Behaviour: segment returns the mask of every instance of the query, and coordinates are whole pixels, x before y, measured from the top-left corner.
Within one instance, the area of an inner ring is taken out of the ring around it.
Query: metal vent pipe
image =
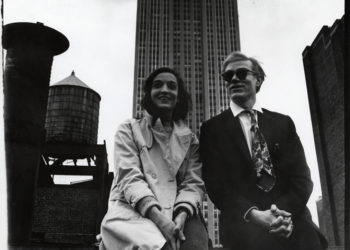
[[[69,42],[65,36],[59,32],[40,23],[12,23],[4,26],[2,44],[6,52],[6,61],[4,75],[4,109],[5,143],[8,201],[8,227],[9,243],[26,243],[30,240],[32,221],[33,201],[41,150],[41,146],[44,141],[45,132],[44,127],[50,76],[53,57],[67,50],[69,46]]]

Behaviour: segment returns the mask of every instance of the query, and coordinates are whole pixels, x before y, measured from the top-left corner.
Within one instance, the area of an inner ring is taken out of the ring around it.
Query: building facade
[[[138,0],[134,79],[133,117],[142,117],[141,103],[143,82],[150,72],[161,66],[169,66],[178,71],[183,78],[192,100],[192,108],[189,113],[187,121],[189,126],[198,136],[201,123],[220,112],[228,107],[229,103],[224,82],[220,77],[221,64],[229,52],[240,49],[240,43],[238,17],[237,0]],[[210,201],[206,200],[203,206],[203,213],[208,226],[209,236],[214,246],[219,246],[219,224],[218,220],[219,212]]]
[[[303,58],[313,129],[322,190],[322,200],[318,201],[317,205],[320,219],[320,228],[328,239],[331,246],[344,246],[344,208],[345,174],[344,141],[344,18],[335,21],[331,27],[324,26],[318,34],[312,44],[306,47],[303,53]]]

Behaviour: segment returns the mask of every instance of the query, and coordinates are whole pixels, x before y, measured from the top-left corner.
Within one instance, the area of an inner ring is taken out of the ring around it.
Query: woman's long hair
[[[141,101],[141,105],[148,113],[154,117],[159,117],[161,113],[158,107],[155,106],[151,98],[151,91],[154,78],[161,73],[167,72],[172,74],[176,77],[178,86],[178,91],[177,102],[175,107],[173,111],[173,120],[176,121],[180,119],[185,119],[191,106],[191,99],[189,93],[185,90],[184,82],[180,75],[174,70],[170,68],[166,67],[162,67],[153,71],[146,79],[143,87],[144,95]]]

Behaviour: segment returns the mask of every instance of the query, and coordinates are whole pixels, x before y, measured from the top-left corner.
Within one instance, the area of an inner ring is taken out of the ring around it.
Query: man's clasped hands
[[[254,208],[249,212],[248,217],[249,221],[256,224],[269,231],[269,233],[277,235],[284,238],[289,238],[292,233],[293,229],[293,223],[291,217],[291,213],[280,209],[274,204],[272,204],[269,210],[259,210]]]

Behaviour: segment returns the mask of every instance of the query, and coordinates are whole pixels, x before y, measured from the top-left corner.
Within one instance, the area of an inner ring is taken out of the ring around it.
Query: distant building
[[[193,106],[188,117],[188,123],[191,129],[198,135],[200,126],[203,121],[217,114],[229,106],[225,85],[220,76],[221,64],[229,52],[240,49],[240,45],[237,0],[218,0],[214,1],[208,0],[138,0],[137,13],[136,45],[135,58],[133,113],[134,117],[142,117],[140,102],[142,97],[142,86],[143,82],[150,72],[161,66],[169,66],[177,70],[184,78],[187,89],[191,95]],[[212,240],[214,246],[219,246],[218,213],[211,202],[205,202],[203,210],[208,226],[209,236]]]
[[[317,202],[321,229],[328,239],[331,246],[344,246],[344,203],[345,181],[344,144],[344,18],[336,20],[331,27],[324,26],[316,37],[311,46],[307,46],[303,52],[303,58],[307,87],[317,155],[322,191],[322,200]]]
[[[324,207],[322,197],[321,195],[318,200],[316,202],[317,211],[318,217],[318,221],[319,227],[321,231],[324,235],[328,235],[329,234],[328,232],[329,228],[327,228],[327,221],[325,217],[325,214],[323,209]]]

